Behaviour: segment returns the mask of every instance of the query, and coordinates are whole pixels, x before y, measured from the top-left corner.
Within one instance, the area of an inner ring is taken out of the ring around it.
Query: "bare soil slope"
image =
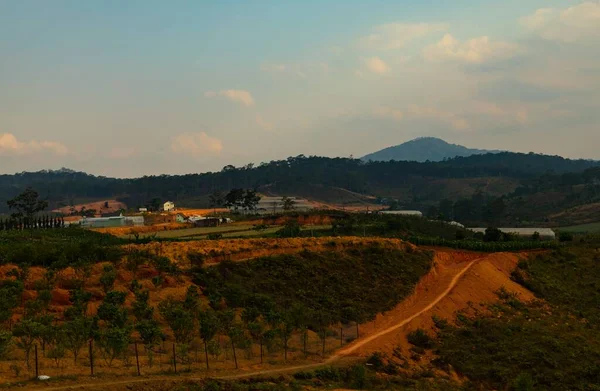
[[[510,274],[524,254],[499,253],[483,256],[474,253],[450,251],[446,252],[437,252],[432,270],[419,283],[411,296],[391,311],[378,315],[375,321],[361,326],[361,333],[364,337],[337,354],[344,356],[367,356],[376,351],[391,354],[399,345],[407,356],[410,346],[406,338],[410,332],[419,328],[431,331],[434,327],[432,317],[435,316],[452,321],[458,311],[485,303],[497,301],[497,291],[503,288],[518,295],[521,299],[527,301],[533,299],[533,294],[510,279]],[[368,338],[368,343],[363,342]]]

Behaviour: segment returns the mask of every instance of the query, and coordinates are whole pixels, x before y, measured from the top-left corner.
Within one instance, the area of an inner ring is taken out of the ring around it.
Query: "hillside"
[[[432,137],[421,137],[395,146],[389,147],[367,155],[361,159],[365,161],[387,161],[394,160],[399,161],[436,162],[457,157],[466,157],[479,154],[496,153],[500,151],[494,151],[468,148],[463,146],[449,143],[441,139]]]
[[[175,201],[179,206],[200,208],[208,206],[208,195],[215,190],[227,191],[233,188],[249,188],[264,189],[271,195],[295,195],[308,198],[312,201],[335,202],[363,202],[358,195],[362,195],[371,200],[375,197],[398,200],[400,207],[426,209],[444,199],[457,200],[481,192],[491,197],[497,197],[511,193],[524,181],[533,181],[551,170],[557,175],[574,172],[579,173],[589,168],[599,166],[599,162],[584,160],[573,160],[552,156],[503,152],[495,154],[475,155],[468,157],[460,157],[440,162],[366,162],[356,159],[299,156],[254,166],[250,164],[242,167],[226,166],[221,171],[198,174],[148,176],[130,179],[107,178],[66,170],[0,175],[0,213],[7,213],[6,200],[13,198],[28,186],[33,186],[43,197],[48,199],[51,209],[103,200],[115,199],[131,208],[145,205],[155,198]]]

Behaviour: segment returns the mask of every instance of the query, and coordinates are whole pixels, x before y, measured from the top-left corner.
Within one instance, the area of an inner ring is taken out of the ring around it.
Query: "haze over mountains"
[[[395,146],[389,147],[367,155],[361,159],[365,161],[388,161],[392,160],[401,161],[406,161],[427,162],[425,161],[437,162],[456,157],[466,157],[474,155],[501,152],[496,150],[471,149],[463,146],[449,143],[441,139],[433,137],[421,137]]]

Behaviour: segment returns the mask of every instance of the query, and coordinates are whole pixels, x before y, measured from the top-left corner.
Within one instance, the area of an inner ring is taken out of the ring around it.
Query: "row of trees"
[[[26,366],[31,366],[31,353],[36,344],[41,347],[43,356],[56,361],[57,365],[70,353],[76,365],[88,342],[92,340],[107,365],[111,367],[116,359],[124,359],[131,343],[137,341],[144,345],[150,367],[153,363],[155,351],[167,337],[156,316],[154,307],[149,304],[149,292],[134,281],[131,286],[135,299],[130,310],[125,307],[126,292],[108,290],[95,316],[87,316],[87,307],[92,295],[79,287],[70,291],[71,306],[64,312],[64,319],[58,321],[48,310],[51,299],[49,287],[53,277],[48,275],[43,284],[38,285],[38,297],[26,303],[24,316],[9,329],[0,329],[0,359],[6,358],[13,346],[24,351]],[[239,349],[251,350],[254,343],[260,345],[260,361],[263,362],[265,350],[271,351],[280,345],[284,352],[284,360],[288,358],[290,340],[294,332],[301,331],[303,351],[307,356],[308,325],[303,321],[307,314],[298,307],[282,313],[272,312],[261,314],[253,308],[249,308],[240,313],[223,305],[202,309],[198,289],[192,285],[187,291],[185,299],[179,300],[170,297],[160,302],[157,308],[160,316],[168,326],[174,342],[178,348],[177,356],[184,362],[188,361],[191,342],[198,337],[203,342],[206,368],[210,368],[210,356],[219,356],[221,349],[221,337],[228,338],[233,358],[237,369]],[[1,322],[7,323],[23,289],[22,279],[11,282],[3,281],[0,286],[0,290],[9,301],[3,302],[0,310]],[[324,355],[328,326],[324,320],[318,335],[322,338]]]
[[[28,218],[21,218],[17,219],[13,218],[7,219],[6,220],[0,219],[0,231],[5,230],[12,230],[35,229],[41,229],[64,228],[65,224],[64,218],[60,217],[46,216],[41,217],[37,217],[32,220]]]

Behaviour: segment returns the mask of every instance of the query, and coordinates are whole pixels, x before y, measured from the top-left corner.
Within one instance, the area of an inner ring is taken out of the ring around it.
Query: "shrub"
[[[409,333],[407,337],[409,343],[417,347],[424,349],[431,349],[433,345],[433,342],[431,338],[424,330],[419,328]]]

